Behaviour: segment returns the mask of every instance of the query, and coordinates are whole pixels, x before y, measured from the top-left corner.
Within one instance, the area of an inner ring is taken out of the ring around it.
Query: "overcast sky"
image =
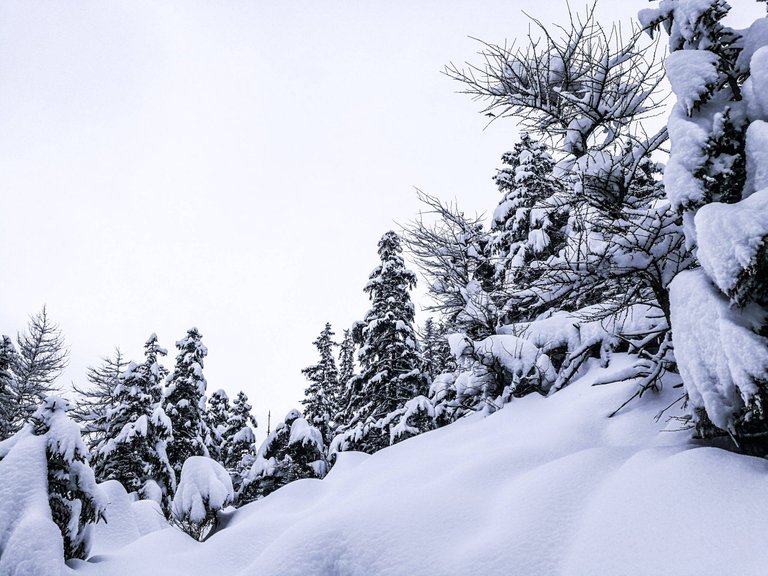
[[[501,154],[515,143],[516,127],[510,119],[487,126],[478,104],[455,92],[461,87],[440,73],[445,63],[475,61],[480,45],[470,36],[499,44],[526,34],[525,8],[546,22],[564,22],[565,2],[373,1],[127,1],[55,2],[3,0],[0,11],[0,332],[14,335],[43,304],[63,329],[73,357],[62,382],[84,382],[85,369],[118,345],[132,358],[140,361],[143,342],[154,331],[170,352],[165,365],[172,369],[175,343],[190,326],[198,326],[210,351],[205,368],[210,390],[246,391],[260,420],[259,439],[264,436],[268,408],[275,421],[300,402],[306,383],[299,370],[315,361],[314,339],[328,320],[340,332],[365,314],[369,303],[362,289],[377,260],[376,245],[382,233],[410,220],[419,210],[413,187],[457,202],[469,212],[492,211],[499,198],[491,179]],[[649,3],[644,0],[602,1],[601,20],[627,19]],[[746,0],[736,0],[737,9],[759,17],[764,9]]]

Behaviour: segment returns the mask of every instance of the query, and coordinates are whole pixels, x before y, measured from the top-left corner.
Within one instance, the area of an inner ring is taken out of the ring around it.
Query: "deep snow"
[[[551,397],[527,396],[484,419],[476,416],[401,443],[371,456],[346,452],[324,480],[301,480],[227,515],[224,528],[201,544],[173,528],[152,532],[119,549],[97,555],[87,562],[74,562],[68,574],[121,576],[220,575],[455,575],[459,574],[508,575],[764,575],[768,559],[764,538],[768,530],[768,501],[764,497],[768,462],[690,441],[690,431],[673,431],[677,422],[654,422],[654,415],[680,394],[668,381],[665,390],[632,402],[614,418],[606,417],[634,391],[632,383],[590,386],[600,371],[596,370]],[[620,371],[628,359],[616,357],[612,365]],[[100,539],[109,539],[109,529],[97,532]],[[109,550],[102,540],[95,548]]]

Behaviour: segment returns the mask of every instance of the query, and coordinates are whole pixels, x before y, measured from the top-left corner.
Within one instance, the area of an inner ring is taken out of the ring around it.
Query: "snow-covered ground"
[[[632,383],[592,386],[597,370],[548,398],[532,396],[517,400],[487,418],[474,417],[411,439],[371,456],[347,452],[324,480],[301,480],[227,515],[225,527],[201,544],[173,527],[148,533],[146,528],[127,529],[125,523],[99,527],[93,557],[87,562],[71,562],[69,572],[82,576],[307,575],[645,575],[763,575],[768,565],[768,499],[762,497],[768,476],[768,461],[697,444],[687,431],[674,431],[677,422],[654,422],[654,415],[680,395],[670,381],[663,392],[634,401],[612,419],[606,417],[634,392]],[[612,367],[619,371],[628,360],[615,357]],[[113,487],[108,492],[114,500],[124,497]],[[124,546],[129,533],[136,539]]]

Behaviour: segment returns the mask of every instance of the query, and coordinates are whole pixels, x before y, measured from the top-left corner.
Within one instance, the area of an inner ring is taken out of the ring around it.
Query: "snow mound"
[[[687,431],[676,431],[654,420],[654,415],[680,395],[669,380],[661,394],[648,393],[610,419],[606,417],[636,390],[632,383],[591,386],[601,371],[593,363],[586,375],[550,398],[533,395],[517,399],[487,418],[472,417],[413,438],[369,456],[345,452],[325,480],[299,480],[227,516],[226,526],[200,545],[170,529],[152,533],[97,563],[82,564],[74,574],[152,576],[225,574],[235,576],[393,576],[402,574],[432,576],[464,574],[581,576],[589,574],[648,575],[652,574],[763,575],[768,564],[768,551],[763,541],[768,528],[768,500],[754,497],[764,491],[768,462],[709,447],[697,447]],[[617,369],[633,360],[617,354],[612,363]]]
[[[172,511],[175,517],[179,519],[185,518],[194,523],[200,523],[204,521],[210,510],[219,510],[230,504],[234,498],[234,493],[230,475],[219,463],[207,457],[201,456],[193,456],[186,460],[182,468],[180,482],[172,503]]]

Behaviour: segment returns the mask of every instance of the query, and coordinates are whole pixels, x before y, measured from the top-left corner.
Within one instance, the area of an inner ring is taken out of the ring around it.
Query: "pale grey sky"
[[[264,436],[267,409],[273,409],[273,422],[299,403],[306,384],[299,370],[315,361],[314,339],[328,320],[339,334],[369,308],[362,289],[376,261],[376,243],[383,232],[411,219],[419,209],[412,187],[458,202],[469,212],[491,211],[499,198],[491,179],[501,154],[515,143],[516,127],[509,119],[486,127],[477,103],[454,92],[461,87],[439,73],[448,62],[475,61],[480,46],[471,36],[499,44],[527,32],[523,8],[546,22],[564,22],[565,2],[351,1],[74,1],[4,0],[0,4],[0,333],[15,334],[44,303],[71,345],[72,362],[62,381],[84,382],[85,369],[117,345],[138,361],[146,336],[155,331],[170,353],[165,365],[173,367],[174,344],[190,326],[198,326],[210,351],[205,370],[210,389],[246,390],[260,419],[259,438]],[[599,11],[604,22],[628,18],[649,4],[644,0],[603,1]],[[763,13],[763,6],[733,1],[753,19]]]

